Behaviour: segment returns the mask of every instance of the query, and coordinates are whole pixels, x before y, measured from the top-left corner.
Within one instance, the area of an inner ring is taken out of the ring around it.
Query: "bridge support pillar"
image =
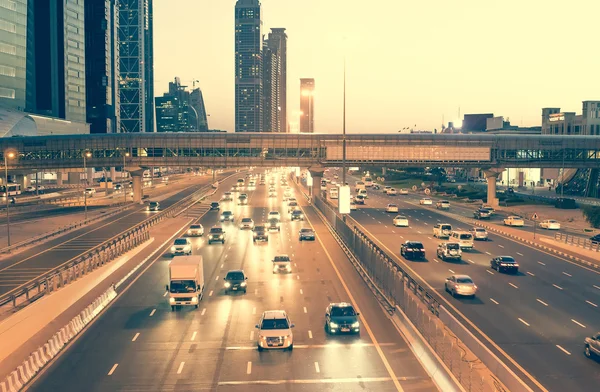
[[[386,176],[387,172],[387,168],[386,167],[382,167],[382,176]]]
[[[493,168],[491,169],[484,170],[484,174],[486,175],[487,187],[487,204],[493,207],[497,207],[499,205],[499,201],[496,195],[496,184],[498,177],[505,169],[499,168]]]
[[[57,185],[58,186],[62,186],[63,184],[63,173],[62,171],[58,171],[57,173],[56,171]]]
[[[319,168],[321,167],[313,168],[312,167],[308,169],[311,178],[313,183],[309,186],[309,189],[312,201],[314,202],[316,197],[320,195],[321,189],[320,185],[324,175],[325,168]]]
[[[16,181],[21,187],[21,191],[24,191],[30,184],[29,176],[20,174],[15,176],[16,177]]]
[[[136,174],[132,173],[133,191],[133,202],[141,204],[142,202],[143,195],[142,178],[143,178],[142,174]]]
[[[81,173],[79,172],[69,172],[68,175],[68,183],[71,184],[81,184]]]

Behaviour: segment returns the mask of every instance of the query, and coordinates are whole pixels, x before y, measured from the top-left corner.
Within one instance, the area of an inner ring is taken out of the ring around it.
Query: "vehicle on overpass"
[[[503,220],[504,225],[514,227],[523,227],[524,225],[524,219],[518,216],[509,216]]]
[[[221,242],[223,245],[225,242],[225,232],[222,227],[216,226],[215,226],[210,229],[208,239],[208,243],[209,245],[213,243],[214,242]]]
[[[404,258],[409,259],[425,259],[425,249],[422,243],[418,241],[407,241],[401,245],[400,253]]]
[[[398,192],[399,195],[407,195],[409,194],[408,189],[404,188],[401,188]]]
[[[457,243],[443,242],[438,245],[436,252],[438,257],[443,261],[451,260],[456,261],[461,261],[462,257],[462,252],[459,245]]]
[[[496,271],[501,272],[514,273],[514,274],[518,273],[519,265],[513,257],[509,256],[498,256],[493,258],[490,262],[491,269],[495,269]]]
[[[273,267],[273,273],[290,273],[292,272],[291,265],[291,260],[289,256],[287,255],[276,255],[272,261]]]
[[[227,272],[226,276],[224,278],[225,283],[224,284],[225,293],[227,294],[231,291],[243,291],[245,294],[247,291],[247,281],[248,277],[245,274],[243,270],[232,270]]]
[[[420,198],[419,204],[422,205],[432,205],[432,199],[428,198],[422,198],[421,200]]]
[[[486,229],[481,227],[474,227],[469,230],[469,231],[473,236],[474,240],[480,240],[487,241],[489,240],[488,235],[488,233]]]
[[[560,222],[557,221],[552,219],[548,219],[541,222],[540,222],[539,226],[544,229],[551,230],[560,230],[561,226]]]
[[[387,195],[391,196],[395,196],[398,195],[398,191],[394,188],[390,188],[387,192]]]
[[[590,337],[585,338],[584,345],[584,352],[587,358],[600,358],[600,332],[597,332],[596,334]]]
[[[467,275],[460,275],[456,274],[451,276],[446,279],[445,284],[445,290],[450,293],[453,297],[462,296],[468,296],[474,298],[477,291],[477,287],[472,279]]]
[[[299,241],[303,241],[307,240],[314,241],[316,237],[314,230],[310,228],[301,228],[299,232]]]
[[[291,351],[293,350],[293,335],[292,330],[295,326],[289,319],[285,311],[281,310],[264,311],[258,323],[254,327],[258,329],[257,340],[257,348],[259,352],[265,349],[287,349]]]
[[[338,199],[339,195],[339,189],[335,186],[329,188],[329,193],[330,199]]]
[[[402,215],[397,215],[393,220],[393,225],[396,227],[409,227],[409,223],[407,217]]]
[[[474,248],[474,243],[473,236],[470,232],[464,231],[453,231],[449,238],[449,242],[453,242],[459,244],[461,250],[470,250]]]
[[[290,219],[292,221],[298,220],[300,221],[304,221],[304,215],[302,211],[300,210],[296,210],[292,211]]]
[[[174,256],[183,255],[191,255],[192,253],[192,246],[191,241],[187,238],[179,238],[174,241],[172,248],[171,246],[171,253],[174,258]]]
[[[258,225],[253,228],[253,243],[259,242],[268,242],[269,236],[266,227],[262,225]]]
[[[433,226],[433,236],[439,238],[449,238],[452,232],[452,226],[449,224],[444,223],[440,223]]]
[[[204,229],[202,225],[200,224],[192,224],[187,231],[187,235],[191,237],[202,236],[204,235]]]
[[[196,256],[185,256],[174,259],[169,265],[169,285],[166,286],[172,311],[174,311],[176,306],[194,306],[198,309],[198,302],[202,299],[205,284],[204,280],[203,261],[202,256],[198,255]]]
[[[490,219],[492,215],[492,213],[487,209],[481,208],[474,211],[473,216],[476,219]]]
[[[160,209],[160,203],[156,201],[150,201],[146,208],[147,211],[159,211]]]
[[[389,213],[398,213],[399,211],[398,205],[394,204],[388,204],[386,207],[386,212]]]
[[[332,303],[326,308],[325,315],[325,331],[330,334],[345,333],[359,334],[360,330],[359,313],[354,308],[352,304],[343,302],[341,303]]]
[[[450,209],[450,202],[447,200],[443,200],[436,202],[436,207],[437,209],[448,210]]]

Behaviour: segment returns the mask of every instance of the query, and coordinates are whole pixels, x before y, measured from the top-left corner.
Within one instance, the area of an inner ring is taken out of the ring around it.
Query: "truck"
[[[329,188],[329,193],[330,199],[338,199],[339,192],[338,188],[334,186],[334,187]]]
[[[192,255],[188,256],[183,256],[173,259],[169,265],[169,284],[165,287],[169,295],[169,302],[173,312],[176,306],[194,306],[198,309],[199,303],[203,296],[205,285],[204,279],[203,260],[202,256],[198,255]]]

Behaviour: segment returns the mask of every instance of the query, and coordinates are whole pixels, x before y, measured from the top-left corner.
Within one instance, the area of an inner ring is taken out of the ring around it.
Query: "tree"
[[[439,186],[443,185],[442,184],[446,179],[446,172],[444,168],[438,167],[437,168],[433,168],[429,171],[436,180],[437,180]]]
[[[596,228],[600,228],[600,207],[592,206],[583,206],[583,207],[582,211],[586,220],[592,227]]]

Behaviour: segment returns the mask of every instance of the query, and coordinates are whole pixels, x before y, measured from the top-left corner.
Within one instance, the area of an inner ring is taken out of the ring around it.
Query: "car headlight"
[[[357,321],[352,324],[352,328],[359,328],[359,324],[360,325],[358,321]]]
[[[224,219],[226,217],[223,215],[221,215],[221,219]]]
[[[146,206],[146,210],[149,211],[150,209],[149,205],[147,208]]]
[[[219,235],[219,238],[222,239],[223,239],[223,235]]]
[[[176,250],[175,246],[172,246],[171,249],[172,253],[173,252]]]
[[[289,265],[287,265],[286,268],[289,272],[291,270],[291,266]]]
[[[190,233],[193,231],[189,230],[187,232],[188,234],[192,234]]]
[[[338,324],[332,321],[329,324],[330,328],[338,328]]]
[[[242,287],[246,287],[247,283],[245,282],[243,282],[239,285]]]
[[[231,286],[230,282],[225,282],[224,287],[229,288]]]
[[[192,301],[190,302],[198,302],[198,297],[194,296],[193,298],[192,296]]]
[[[175,303],[175,298],[172,298],[172,296],[169,300],[170,303]]]
[[[253,237],[257,237],[257,233],[253,233]]]

